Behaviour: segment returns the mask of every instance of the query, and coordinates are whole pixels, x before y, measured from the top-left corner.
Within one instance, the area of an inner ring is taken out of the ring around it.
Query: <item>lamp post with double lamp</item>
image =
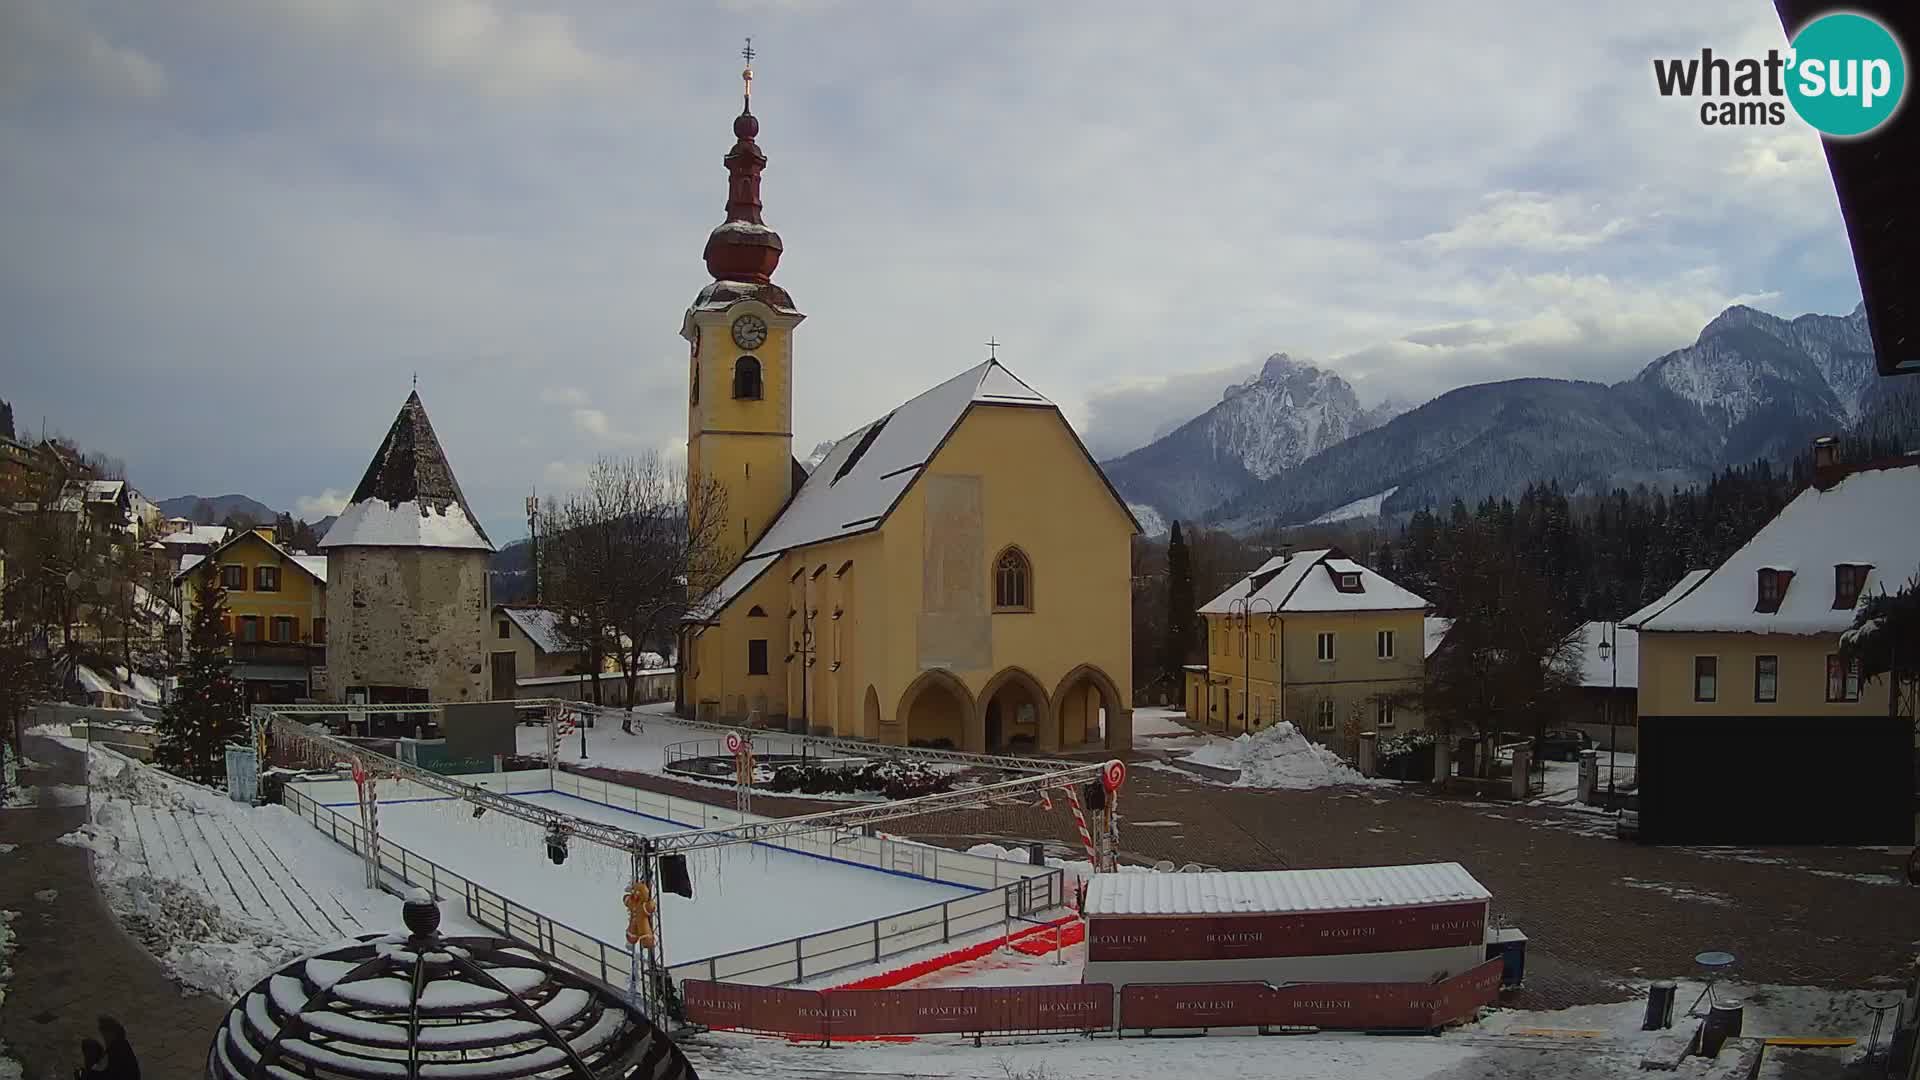
[[[1250,733],[1251,720],[1250,699],[1250,633],[1252,617],[1260,611],[1259,605],[1265,605],[1265,615],[1270,631],[1277,621],[1277,613],[1271,601],[1263,597],[1235,598],[1229,605],[1229,623],[1236,619],[1240,622],[1242,642],[1243,672],[1243,697],[1242,708],[1243,734]]]
[[[1618,623],[1609,623],[1598,648],[1601,658],[1610,663],[1610,693],[1605,704],[1609,733],[1609,772],[1607,785],[1608,805],[1612,806],[1614,799],[1614,776],[1617,757],[1617,734],[1614,710],[1617,693],[1617,637]]]

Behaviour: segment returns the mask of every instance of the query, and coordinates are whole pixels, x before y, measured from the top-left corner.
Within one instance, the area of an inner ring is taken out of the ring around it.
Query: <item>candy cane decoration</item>
[[[1086,817],[1079,792],[1076,788],[1070,786],[1067,790],[1070,806],[1080,840],[1089,857],[1089,861],[1097,867],[1100,861]]]

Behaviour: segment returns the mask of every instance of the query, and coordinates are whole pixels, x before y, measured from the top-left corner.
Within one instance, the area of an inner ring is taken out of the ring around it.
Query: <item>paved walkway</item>
[[[83,804],[0,811],[0,844],[19,845],[0,857],[0,908],[18,913],[12,924],[16,949],[10,961],[13,973],[0,1014],[0,1038],[23,1067],[24,1080],[66,1080],[79,1062],[78,1040],[93,1034],[98,1014],[114,1015],[126,1025],[146,1080],[187,1080],[204,1076],[206,1050],[228,1004],[202,995],[183,993],[146,951],[121,930],[94,886],[86,850],[56,843],[54,839],[86,823],[88,810]],[[85,785],[84,755],[48,739],[29,736],[24,740],[27,757],[51,767],[22,774],[30,785]],[[48,900],[35,897],[49,890],[58,893]]]

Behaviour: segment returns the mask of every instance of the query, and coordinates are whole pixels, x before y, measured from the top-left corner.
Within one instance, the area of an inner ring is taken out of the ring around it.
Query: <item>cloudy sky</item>
[[[498,538],[517,536],[520,497],[574,483],[595,456],[684,447],[682,311],[706,280],[699,253],[722,208],[742,35],[754,35],[767,216],[787,244],[778,278],[810,315],[797,344],[796,451],[840,435],[980,358],[997,335],[1004,363],[1061,404],[1102,457],[1130,449],[1202,409],[1276,350],[1337,368],[1367,400],[1421,400],[1463,383],[1530,375],[1616,380],[1680,344],[1732,301],[1786,313],[1850,310],[1859,293],[1817,138],[1806,128],[1703,128],[1692,104],[1654,93],[1651,57],[1760,51],[1785,39],[1766,0],[1589,4],[1377,2],[1358,20],[1347,6],[1312,3],[637,3],[632,0],[5,0],[0,6],[1,389],[23,427],[45,425],[124,460],[151,496],[239,492],[317,518],[351,490],[414,375],[467,493]]]

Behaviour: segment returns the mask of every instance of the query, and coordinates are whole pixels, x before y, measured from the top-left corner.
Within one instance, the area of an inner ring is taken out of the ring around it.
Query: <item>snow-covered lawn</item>
[[[760,845],[737,845],[690,854],[695,898],[663,896],[662,918],[669,962],[679,964],[926,907],[971,894],[970,889]],[[523,905],[604,942],[621,942],[627,919],[621,896],[631,876],[630,856],[584,841],[573,841],[565,864],[556,867],[548,860],[544,835],[537,826],[493,813],[476,820],[464,801],[435,799],[381,804],[381,835]],[[686,827],[557,792],[516,796],[521,801],[648,835],[682,831]]]
[[[92,851],[94,876],[119,921],[183,984],[232,997],[284,962],[361,933],[394,931],[399,927],[399,902],[388,894],[365,887],[364,863],[282,807],[249,807],[96,746],[89,757],[95,819],[60,841]],[[455,905],[443,905],[446,924],[459,932],[477,932]]]

